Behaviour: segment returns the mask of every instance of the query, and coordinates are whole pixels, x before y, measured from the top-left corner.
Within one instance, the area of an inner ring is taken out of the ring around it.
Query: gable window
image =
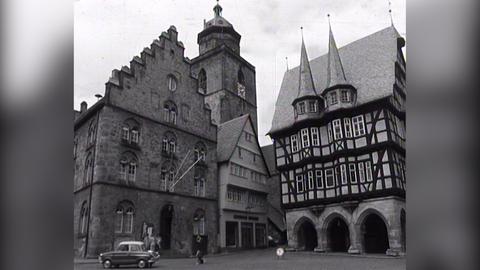
[[[359,180],[362,184],[363,183],[365,182],[365,178],[364,165],[361,161],[359,164],[358,162],[358,174]]]
[[[317,127],[313,127],[311,128],[312,138],[312,145],[314,146],[318,146],[320,145],[319,140],[319,136],[318,129]]]
[[[322,170],[316,170],[315,172],[315,176],[316,180],[317,188],[323,188],[323,181]]]
[[[369,183],[370,182],[373,180],[372,174],[371,165],[370,161],[366,161],[365,164],[366,175],[366,179]]]
[[[314,180],[313,171],[308,171],[308,188],[309,190],[313,190],[314,188]]]
[[[251,142],[253,137],[253,135],[247,132],[245,132],[245,137],[246,141]]]
[[[353,128],[355,137],[365,135],[365,130],[363,114],[358,116],[352,118],[352,120]]]
[[[351,164],[349,164],[349,168],[350,180],[351,183],[357,183],[356,171],[355,164],[353,163]]]
[[[329,95],[329,104],[332,105],[336,104],[338,103],[337,92],[335,91],[336,92],[331,92]]]
[[[175,91],[177,88],[177,80],[173,75],[169,75],[167,80],[168,84],[168,89],[171,91]]]
[[[317,112],[317,101],[309,101],[309,112]]]
[[[346,166],[345,164],[341,164],[340,167],[340,171],[341,181],[342,185],[348,184],[347,183],[347,175]]]
[[[345,131],[345,136],[346,138],[350,138],[352,137],[351,126],[350,118],[346,118],[344,119]]]
[[[335,140],[342,139],[343,136],[342,131],[341,123],[340,119],[337,119],[333,121],[333,126],[334,138]]]
[[[341,101],[342,103],[346,103],[350,102],[350,95],[348,90],[342,90],[341,93]]]
[[[334,172],[332,168],[330,168],[325,171],[326,183],[326,187],[333,187],[334,185]]]
[[[305,148],[310,146],[309,136],[308,132],[308,128],[305,128],[301,130],[302,140],[302,147]]]
[[[298,151],[298,144],[297,135],[295,134],[291,136],[291,149],[293,153]]]
[[[199,88],[199,92],[205,94],[207,89],[207,78],[206,73],[204,69],[202,69],[199,74],[198,79]]]
[[[299,174],[301,175],[297,175],[296,178],[297,192],[304,192],[304,186],[303,179],[303,175]]]

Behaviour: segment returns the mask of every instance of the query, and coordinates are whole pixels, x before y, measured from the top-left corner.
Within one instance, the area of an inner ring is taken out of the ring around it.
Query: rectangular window
[[[313,127],[311,128],[312,138],[312,145],[314,146],[318,146],[320,145],[319,140],[319,134],[318,129],[317,127]]]
[[[345,131],[345,137],[347,138],[351,138],[352,136],[351,127],[351,123],[350,118],[346,118],[344,119]]]
[[[123,127],[122,132],[122,139],[128,141],[129,141],[129,128],[127,127]]]
[[[129,167],[128,174],[129,181],[135,181],[136,171],[136,163],[130,163]]]
[[[329,95],[330,101],[330,105],[333,105],[338,103],[337,92],[331,92]]]
[[[197,179],[195,179],[195,196],[205,197],[205,180],[201,178]]]
[[[304,192],[304,186],[303,179],[303,175],[297,175],[296,177],[297,191],[298,193],[303,192]]]
[[[344,103],[350,102],[350,98],[349,91],[347,90],[342,90],[341,93],[341,102]]]
[[[372,174],[371,165],[370,161],[366,161],[365,164],[366,175],[366,179],[369,183],[370,182],[374,179],[372,179]]]
[[[329,142],[330,144],[333,140],[333,137],[332,132],[331,123],[329,123],[327,124],[328,136]]]
[[[365,130],[363,114],[358,116],[352,118],[352,120],[353,128],[355,137],[365,135]]]
[[[314,182],[313,171],[308,171],[308,188],[309,190],[313,190],[314,188]]]
[[[295,134],[291,136],[291,149],[293,153],[298,151],[298,144],[297,135]]]
[[[309,101],[309,111],[312,112],[317,112],[317,101]]]
[[[168,107],[165,107],[164,110],[164,121],[169,122],[170,118],[170,111]]]
[[[132,130],[131,133],[131,142],[136,143],[140,142],[139,141],[139,132],[136,130]]]
[[[366,182],[365,181],[364,165],[361,161],[358,165],[358,173],[359,181],[362,183]]]
[[[335,121],[334,119],[332,123],[333,125],[334,139],[337,140],[342,138],[343,136],[342,132],[342,128],[340,119],[336,119]]]
[[[164,152],[168,152],[169,144],[168,140],[165,138],[164,140],[163,138],[162,145],[162,151]]]
[[[334,185],[334,172],[332,168],[325,170],[326,183],[326,187],[333,187]]]
[[[354,163],[350,164],[349,163],[349,167],[350,181],[352,183],[357,183],[357,181],[355,165]]]
[[[322,170],[316,170],[315,175],[316,176],[316,180],[317,188],[323,188],[323,181]]]
[[[308,128],[305,128],[301,130],[302,146],[304,148],[309,147],[310,145],[309,139]]]
[[[343,164],[341,165],[340,166],[341,181],[342,185],[343,185],[347,184],[348,180],[347,182],[347,175],[346,166],[347,165]]]
[[[306,103],[302,102],[300,103],[299,104],[299,114],[304,114],[305,112],[305,104]]]

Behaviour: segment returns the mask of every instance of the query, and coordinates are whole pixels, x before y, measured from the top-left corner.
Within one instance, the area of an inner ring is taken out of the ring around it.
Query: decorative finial
[[[303,26],[300,27],[301,31],[302,41],[303,39]]]
[[[327,14],[329,26],[330,29],[331,27],[330,14]]]
[[[394,25],[393,20],[392,11],[391,7],[391,3],[389,0],[389,14],[391,21],[391,26],[393,26]]]
[[[288,57],[285,57],[286,61],[287,72],[289,70],[288,61]]]

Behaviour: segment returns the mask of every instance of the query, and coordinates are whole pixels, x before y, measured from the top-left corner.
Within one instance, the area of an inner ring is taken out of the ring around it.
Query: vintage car
[[[151,267],[155,261],[157,261],[160,257],[158,253],[153,251],[147,251],[143,242],[137,241],[123,241],[125,242],[120,242],[116,250],[108,252],[101,253],[98,258],[99,262],[103,265],[104,268],[108,268],[117,267],[121,265],[136,265],[141,268]]]

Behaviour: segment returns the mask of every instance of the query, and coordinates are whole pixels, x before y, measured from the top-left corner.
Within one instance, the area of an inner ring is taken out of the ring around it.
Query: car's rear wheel
[[[112,267],[112,264],[110,260],[105,260],[103,263],[103,267],[106,269],[108,269]]]
[[[140,260],[140,262],[139,260],[137,266],[142,269],[145,268],[146,268],[147,264],[148,263],[144,260]]]

